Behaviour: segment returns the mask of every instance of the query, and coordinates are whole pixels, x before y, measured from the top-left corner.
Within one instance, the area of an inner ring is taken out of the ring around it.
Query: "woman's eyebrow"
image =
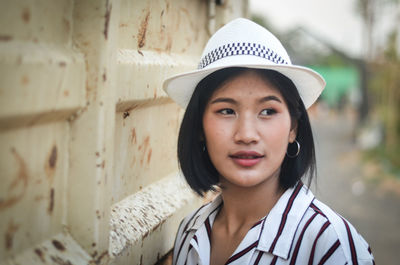
[[[212,104],[222,102],[234,104],[237,104],[237,101],[231,98],[223,97],[219,97],[221,98],[217,98],[211,101],[210,104]]]
[[[278,97],[271,95],[269,96],[264,97],[259,100],[259,103],[262,103],[268,101],[272,101],[270,100],[276,101],[280,103],[282,103],[282,102]]]

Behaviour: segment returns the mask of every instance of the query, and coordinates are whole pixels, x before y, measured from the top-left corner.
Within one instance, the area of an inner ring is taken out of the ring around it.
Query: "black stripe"
[[[321,228],[316,237],[314,241],[310,255],[308,264],[311,265],[313,264],[314,255],[315,251],[316,244],[319,238],[327,228],[330,224],[330,222],[328,221],[324,223],[324,224]]]
[[[230,258],[228,260],[225,264],[226,265],[238,259],[246,254],[250,251],[257,246],[259,241],[258,240],[256,241],[252,244],[238,253],[234,255]]]
[[[189,234],[190,233],[186,233],[186,234],[183,240],[182,241],[176,257],[177,257],[176,260],[180,259],[179,258],[180,253],[185,242],[187,237]]]
[[[337,240],[328,251],[327,251],[318,264],[319,265],[321,265],[325,263],[329,258],[336,250],[340,245],[340,244],[339,240]]]
[[[354,243],[353,239],[349,226],[344,218],[342,218],[343,221],[345,225],[347,232],[350,247],[352,259],[353,264],[356,265],[358,264],[357,257],[356,249]]]
[[[299,236],[298,240],[297,240],[295,248],[293,252],[291,260],[290,265],[294,265],[295,264],[302,240],[303,237],[306,230],[310,224],[316,216],[319,213],[314,213],[309,219],[306,223],[302,230],[301,234]]]
[[[284,212],[282,216],[281,222],[276,236],[269,250],[270,253],[272,253],[279,238],[282,233],[284,226],[285,226],[288,214],[290,211],[292,207],[294,201],[301,189],[303,185],[302,183],[299,183],[296,187],[291,196],[287,204]]]

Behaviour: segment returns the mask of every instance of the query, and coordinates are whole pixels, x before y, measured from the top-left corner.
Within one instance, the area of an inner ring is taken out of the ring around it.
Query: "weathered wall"
[[[186,186],[178,175],[176,156],[176,139],[182,112],[161,90],[162,80],[169,75],[194,68],[209,34],[230,19],[247,14],[247,1],[235,0],[227,1],[183,0],[136,1],[132,0],[39,0],[35,1],[1,0],[0,5],[0,221],[0,264],[153,264],[171,249],[179,221],[202,202]]]

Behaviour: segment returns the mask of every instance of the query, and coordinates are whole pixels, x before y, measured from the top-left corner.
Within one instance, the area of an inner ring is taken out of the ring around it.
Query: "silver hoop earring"
[[[297,144],[297,152],[293,155],[288,153],[288,152],[287,150],[286,154],[289,158],[293,158],[297,157],[300,151],[300,145],[298,141],[297,140],[293,140],[295,141],[293,142]]]

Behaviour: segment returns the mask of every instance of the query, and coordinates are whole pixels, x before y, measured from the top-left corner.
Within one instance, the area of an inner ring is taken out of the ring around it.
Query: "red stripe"
[[[297,196],[301,189],[303,185],[302,183],[299,183],[296,187],[294,191],[289,199],[288,203],[282,216],[281,222],[279,227],[278,232],[269,250],[270,253],[272,253],[279,238],[282,233],[284,227],[286,223],[288,213],[289,213],[292,207],[294,200]]]
[[[314,213],[309,219],[303,228],[301,233],[298,239],[294,250],[292,256],[290,264],[291,265],[295,264],[297,257],[298,253],[302,240],[303,237],[306,230],[310,224],[316,216],[319,213]]]
[[[324,213],[313,203],[309,206],[312,208],[312,209],[321,215],[325,217],[326,217]]]
[[[240,258],[246,254],[250,251],[257,246],[259,241],[258,240],[256,241],[252,244],[238,253],[234,255],[230,258],[228,260],[225,264],[225,265],[230,263]]]
[[[357,255],[354,243],[350,229],[345,219],[342,218],[343,221],[346,227],[347,232],[349,241],[350,248],[351,252],[352,260],[353,264],[356,265],[358,264],[357,257]]]
[[[209,218],[207,218],[205,222],[206,229],[208,238],[210,243],[210,247],[211,245],[211,228],[209,220]]]
[[[263,219],[259,221],[253,225],[250,229],[250,230],[254,228],[263,222]]]
[[[276,256],[275,255],[270,265],[275,265],[276,264],[277,260],[278,257]]]
[[[330,224],[330,222],[328,221],[324,223],[324,224],[321,228],[314,241],[310,255],[308,264],[311,265],[313,264],[314,255],[316,246],[316,244],[319,238],[327,228]]]
[[[340,243],[338,239],[327,252],[322,258],[318,264],[319,265],[321,265],[325,263],[329,258],[336,250],[340,245]]]
[[[187,229],[190,222],[191,224],[191,220],[192,221],[195,216],[196,218],[196,216],[200,210],[209,204],[209,203],[207,204],[202,205],[204,206],[199,207],[199,209],[194,213],[190,219],[186,224],[183,230],[184,233]]]
[[[261,258],[263,254],[263,253],[264,252],[260,251],[255,261],[254,265],[258,265],[260,260],[261,260]]]

